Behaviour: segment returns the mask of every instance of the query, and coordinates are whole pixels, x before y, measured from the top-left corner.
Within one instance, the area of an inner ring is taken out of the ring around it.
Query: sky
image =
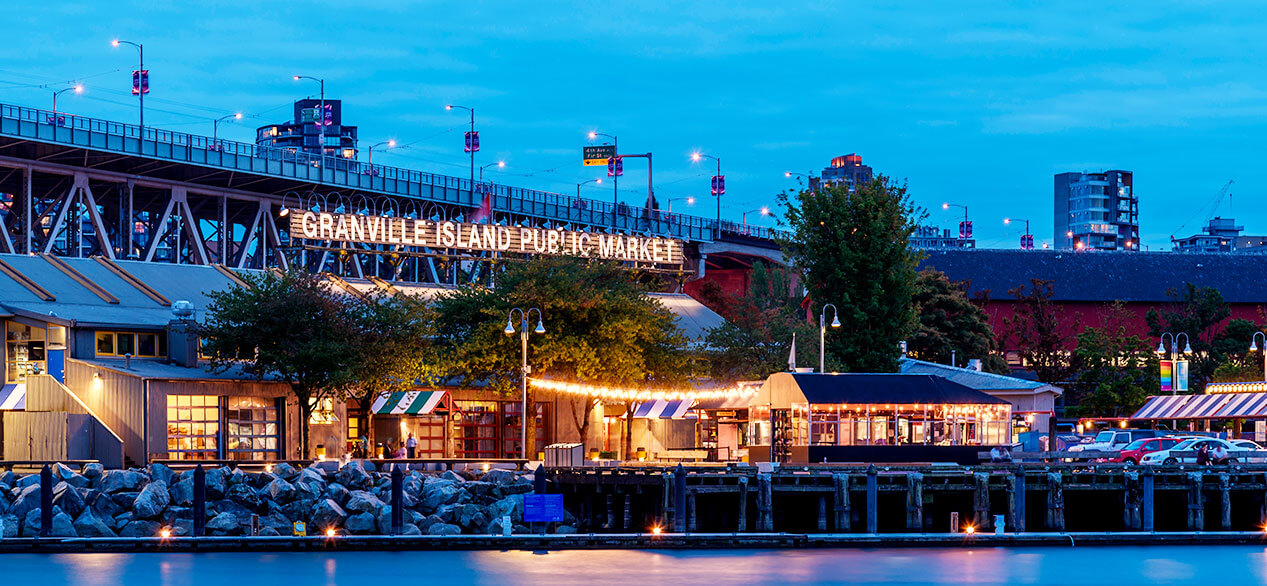
[[[408,147],[375,151],[375,162],[459,176],[470,172],[462,144],[467,114],[443,109],[449,103],[475,107],[481,138],[480,164],[504,160],[507,167],[487,171],[500,183],[572,194],[580,181],[604,177],[583,187],[585,196],[610,200],[613,192],[602,168],[580,165],[589,130],[619,135],[622,154],[653,153],[655,195],[678,210],[713,217],[716,203],[708,194],[713,162],[691,163],[695,150],[720,157],[726,184],[722,217],[774,225],[750,210],[774,205],[777,193],[797,186],[783,172],[818,173],[834,156],[857,153],[878,172],[906,182],[914,202],[927,210],[927,222],[951,229],[963,211],[941,209],[945,201],[968,206],[980,247],[1016,247],[1024,223],[1003,224],[1004,217],[1028,218],[1037,243],[1052,242],[1053,173],[1115,169],[1133,170],[1144,247],[1169,250],[1171,238],[1196,234],[1211,215],[1236,218],[1249,234],[1267,234],[1267,169],[1262,138],[1267,122],[1267,12],[1254,2],[793,2],[322,2],[16,2],[6,7],[5,50],[0,56],[0,103],[50,107],[52,88],[82,82],[83,95],[62,94],[59,110],[135,123],[138,105],[128,91],[137,51],[109,45],[114,38],[144,43],[152,90],[146,101],[146,125],[209,136],[214,117],[242,111],[244,120],[220,125],[220,137],[252,142],[255,127],[289,120],[292,100],[317,94],[316,83],[291,79],[296,74],[325,78],[327,98],[342,99],[345,123],[358,126],[362,148],[391,138]],[[645,203],[646,167],[642,159],[629,159],[619,188],[621,201]],[[1231,196],[1214,203],[1229,180]]]

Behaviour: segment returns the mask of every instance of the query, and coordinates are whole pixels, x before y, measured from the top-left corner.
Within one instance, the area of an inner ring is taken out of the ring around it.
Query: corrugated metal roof
[[[931,374],[979,390],[987,391],[1020,390],[1038,391],[1049,390],[1060,396],[1064,393],[1061,388],[1039,382],[1014,377],[906,358],[901,358],[900,363],[900,372],[908,374]]]
[[[779,377],[791,377],[803,396],[811,403],[825,404],[832,403],[865,404],[1009,404],[1009,402],[937,376],[916,374],[874,373],[834,373],[830,374],[810,373],[777,373],[768,380],[767,385]]]
[[[708,331],[723,324],[725,320],[718,314],[686,294],[658,293],[650,293],[649,296],[658,301],[676,315],[678,324],[683,330],[687,337],[695,341],[700,341],[707,335]]]
[[[171,380],[256,380],[255,378],[244,373],[240,367],[234,366],[223,372],[213,372],[204,365],[197,368],[185,367],[156,360],[132,359],[128,368],[124,368],[125,361],[121,359],[69,359],[71,360],[111,370],[120,373],[146,379]],[[277,381],[276,377],[266,376],[263,381]]]

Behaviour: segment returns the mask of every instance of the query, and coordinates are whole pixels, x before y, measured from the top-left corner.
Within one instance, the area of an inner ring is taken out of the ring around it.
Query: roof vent
[[[186,300],[178,300],[172,304],[172,312],[174,316],[180,319],[187,319],[193,317],[195,310],[193,304]]]

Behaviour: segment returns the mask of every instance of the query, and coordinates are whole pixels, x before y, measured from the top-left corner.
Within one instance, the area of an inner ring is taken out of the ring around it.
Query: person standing
[[[413,434],[410,432],[406,441],[407,455],[408,459],[413,459],[416,457],[416,453],[417,441]]]

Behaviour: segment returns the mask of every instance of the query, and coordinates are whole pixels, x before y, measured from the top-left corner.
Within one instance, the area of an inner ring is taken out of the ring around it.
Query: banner
[[[1172,361],[1168,360],[1160,360],[1160,388],[1161,392],[1166,392],[1173,391],[1172,377],[1173,371]]]
[[[1173,382],[1174,390],[1181,393],[1185,393],[1189,391],[1189,362],[1186,360],[1178,360],[1174,363],[1173,372]]]

